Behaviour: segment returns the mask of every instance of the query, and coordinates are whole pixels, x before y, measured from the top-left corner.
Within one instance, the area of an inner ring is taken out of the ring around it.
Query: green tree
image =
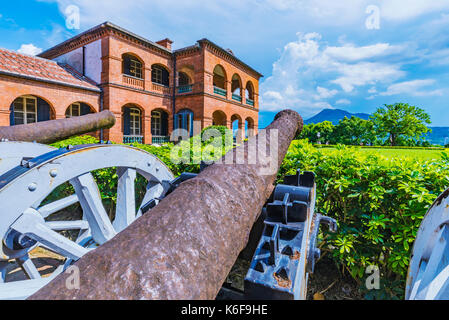
[[[378,108],[377,110],[370,118],[373,122],[377,135],[383,139],[388,137],[389,144],[393,147],[397,145],[398,140],[421,139],[423,134],[429,132],[429,128],[425,125],[431,123],[429,114],[426,113],[423,109],[403,103],[398,103],[391,105],[385,105],[385,107]]]
[[[359,145],[362,144],[374,144],[376,141],[376,135],[374,130],[374,126],[372,122],[368,120],[365,120],[354,116],[350,118],[345,117],[339,121],[338,125],[335,127],[331,141],[332,144]]]
[[[319,141],[324,144],[327,142],[331,142],[333,137],[333,133],[335,126],[329,121],[324,121],[320,123],[304,125],[303,129],[301,133],[297,138],[300,139],[308,139],[312,143],[316,143]]]

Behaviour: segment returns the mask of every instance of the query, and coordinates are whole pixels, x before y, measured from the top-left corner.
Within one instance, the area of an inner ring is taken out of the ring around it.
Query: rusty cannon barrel
[[[43,122],[39,122],[30,124],[0,127],[0,140],[18,141],[31,142],[35,141],[41,143],[51,143],[65,139],[75,135],[78,135],[91,132],[98,130],[112,127],[115,123],[115,117],[110,111],[106,110],[101,112],[75,117],[63,119],[51,120]]]
[[[182,183],[156,206],[144,214],[116,236],[101,246],[83,256],[70,268],[70,272],[63,272],[28,299],[214,299],[221,287],[242,249],[246,246],[251,229],[273,189],[278,170],[291,142],[298,131],[302,129],[303,122],[299,114],[291,110],[284,110],[277,114],[274,121],[266,128],[240,146],[228,152],[223,159],[205,168],[198,176]],[[266,169],[273,164],[260,156],[260,151],[265,152],[272,147],[269,160],[274,160],[274,170]],[[77,273],[79,277],[79,285],[70,285]],[[255,153],[251,146],[257,146]]]

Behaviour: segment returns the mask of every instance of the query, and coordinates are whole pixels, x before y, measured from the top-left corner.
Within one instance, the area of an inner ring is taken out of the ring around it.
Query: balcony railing
[[[252,106],[254,106],[254,100],[248,99],[247,97],[246,102],[246,104]]]
[[[142,144],[143,144],[143,136],[133,135],[124,135],[123,138],[123,143],[132,143],[136,142]]]
[[[214,94],[216,94],[226,97],[227,95],[227,91],[224,89],[217,87],[214,86]]]
[[[187,85],[179,86],[177,90],[178,94],[186,93],[194,91],[193,90],[193,86],[194,85],[191,84]]]
[[[159,145],[169,142],[170,137],[168,136],[154,136],[153,134],[152,139],[152,144],[159,144]]]
[[[170,87],[160,84],[153,82],[152,85],[152,91],[153,91],[164,94],[165,95],[169,95],[170,93]]]
[[[124,85],[132,87],[137,89],[144,90],[144,80],[131,76],[123,74],[123,76],[122,80]]]
[[[240,102],[242,101],[242,97],[240,95],[236,94],[232,94],[232,99]]]

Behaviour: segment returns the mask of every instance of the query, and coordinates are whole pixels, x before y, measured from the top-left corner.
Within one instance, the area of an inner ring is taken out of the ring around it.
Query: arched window
[[[130,134],[133,135],[137,135],[135,136],[141,135],[141,113],[139,109],[137,108],[131,108],[130,111]]]
[[[248,80],[246,87],[246,104],[253,106],[254,106],[254,89],[252,83],[249,81]]]
[[[24,96],[18,98],[13,102],[14,110],[14,125],[33,123],[37,122],[37,98],[32,96]]]
[[[128,54],[124,54],[122,57],[123,63],[123,74],[124,74],[141,79],[143,79],[143,73],[142,62],[136,57],[132,55]]]
[[[175,129],[182,129],[186,130],[189,134],[191,137],[193,134],[193,119],[194,115],[193,111],[192,111],[188,109],[184,109],[180,111],[175,115]]]
[[[156,136],[167,136],[168,132],[168,115],[165,111],[159,110],[155,110],[151,112],[151,132],[153,137]]]
[[[76,102],[72,104],[66,109],[65,115],[66,117],[67,118],[79,116],[80,116],[92,113],[92,110],[90,106],[84,103],[80,102]]]
[[[246,138],[248,138],[254,136],[255,132],[254,121],[252,118],[249,117],[245,119],[245,133]]]
[[[151,129],[152,135],[160,136],[161,134],[161,126],[162,128],[161,120],[162,116],[160,111],[152,111],[151,114]]]
[[[25,95],[15,99],[10,108],[11,111],[10,116],[10,125],[16,125],[33,123],[37,122],[50,120],[52,116],[52,112],[49,104],[44,100],[38,97],[29,95]]]
[[[226,89],[226,73],[224,69],[221,65],[216,65],[213,72],[213,86],[218,88],[225,89]]]
[[[169,86],[169,72],[165,68],[160,65],[152,65],[152,73],[151,71],[152,77],[152,82],[155,83],[166,86]]]
[[[223,111],[219,110],[215,111],[214,111],[212,115],[212,124],[214,125],[227,126],[227,119],[226,115]]]
[[[191,82],[191,80],[189,76],[184,72],[179,72],[179,86],[186,86],[190,84]]]
[[[242,99],[241,80],[239,75],[238,74],[234,74],[232,78],[231,88],[232,92],[232,99],[234,100],[241,101]]]
[[[227,93],[226,82],[226,73],[223,67],[219,65],[218,65],[214,67],[213,76],[213,85],[214,93],[222,96],[226,97]]]
[[[141,113],[140,109],[136,107],[128,106],[129,107],[125,107],[123,112],[124,114],[124,135],[127,136],[140,136],[142,135],[141,124]]]

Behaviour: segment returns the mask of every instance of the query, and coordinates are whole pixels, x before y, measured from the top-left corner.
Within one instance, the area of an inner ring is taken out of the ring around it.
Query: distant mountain
[[[428,127],[433,130],[432,131],[432,132],[427,134],[426,136],[426,140],[430,142],[431,144],[435,144],[442,145],[449,144],[449,127]]]
[[[368,119],[370,115],[365,113],[354,113],[354,114],[344,110],[338,109],[325,109],[316,115],[305,121],[305,124],[318,123],[325,121],[329,121],[333,123],[335,125],[337,125],[339,121],[345,117],[350,118],[353,116],[358,117],[362,119],[368,120]]]

